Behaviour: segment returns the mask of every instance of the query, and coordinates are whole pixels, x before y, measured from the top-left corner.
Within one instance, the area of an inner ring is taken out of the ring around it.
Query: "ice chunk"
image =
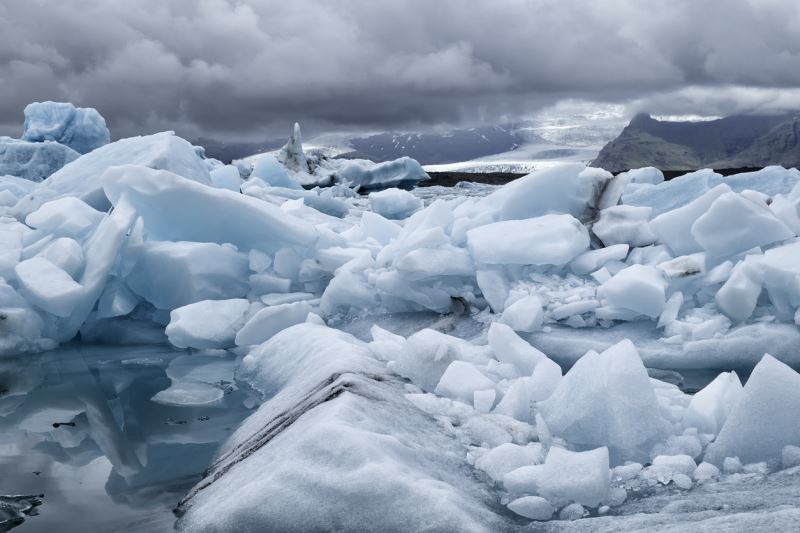
[[[778,194],[786,194],[793,190],[800,181],[800,171],[795,168],[788,169],[778,166],[773,165],[753,172],[738,173],[730,176],[720,176],[715,178],[715,180],[726,184],[733,190],[737,192],[743,192],[747,190],[757,191],[768,196],[774,196]]]
[[[710,254],[717,257],[726,257],[736,255],[758,246],[766,245],[793,237],[794,233],[770,211],[766,205],[753,202],[740,194],[730,192],[721,195],[713,202],[707,212],[700,216],[691,227],[691,233],[697,243]]]
[[[85,154],[108,143],[110,139],[110,134],[104,119],[95,108],[77,108],[70,103],[56,102],[35,102],[27,105],[24,111],[25,119],[22,140],[37,142],[48,141],[55,141],[67,146],[80,153]]]
[[[743,463],[752,463],[762,461],[776,463],[780,462],[782,449],[786,444],[798,445],[800,441],[800,424],[797,424],[797,414],[800,410],[800,374],[767,353],[756,366],[741,393],[739,400],[731,410],[715,441],[707,448],[705,460],[719,466],[725,457],[739,457]]]
[[[133,311],[140,301],[138,297],[131,292],[127,285],[117,279],[113,279],[107,283],[103,292],[98,301],[97,316],[98,319],[108,318],[126,315]]]
[[[659,318],[657,325],[659,328],[667,326],[676,320],[683,305],[684,301],[684,297],[682,292],[676,292],[670,296],[670,297],[666,302],[663,310]]]
[[[597,296],[607,301],[608,305],[634,311],[655,318],[662,314],[666,301],[665,293],[666,289],[666,283],[660,272],[654,267],[642,265],[633,265],[622,270],[600,286],[597,291]]]
[[[703,169],[698,171],[685,174],[668,181],[663,182],[656,185],[642,184],[624,193],[622,200],[624,204],[639,206],[648,206],[652,208],[654,216],[679,208],[693,201],[708,191],[710,187],[719,183],[722,176],[709,169]]]
[[[16,204],[18,198],[11,192],[7,190],[0,190],[0,207],[10,207]]]
[[[731,191],[730,187],[723,184],[715,187],[698,198],[685,205],[662,214],[651,220],[650,227],[661,243],[666,244],[675,255],[686,255],[696,252],[702,251],[702,247],[696,240],[691,230],[696,221],[709,210],[711,206],[718,198]]]
[[[317,232],[309,223],[284,212],[279,208],[266,202],[227,190],[208,187],[170,172],[155,170],[138,166],[120,166],[107,171],[101,179],[105,191],[113,204],[126,195],[144,221],[144,228],[151,240],[215,242],[219,244],[232,243],[245,253],[254,248],[271,255],[287,245],[311,247],[317,239]]]
[[[766,251],[763,257],[753,261],[754,269],[748,270],[748,274],[758,279],[758,273],[767,291],[771,301],[776,309],[776,313],[786,320],[790,320],[795,311],[800,305],[800,256],[800,242],[794,242],[780,246],[777,246]]]
[[[151,398],[152,401],[163,405],[183,407],[207,407],[219,404],[224,399],[224,391],[220,388],[209,384],[189,381],[181,381],[173,384],[168,388],[157,393]]]
[[[528,385],[531,392],[530,399],[534,401],[540,401],[549,397],[556,389],[562,377],[562,371],[560,366],[556,363],[548,358],[543,358],[537,365],[530,380]]]
[[[582,452],[574,452],[553,446],[548,453],[541,474],[538,478],[538,484],[539,494],[550,500],[564,500],[579,503],[586,506],[595,507],[606,498],[608,492],[610,480],[609,459],[609,449],[602,447]]]
[[[68,317],[72,312],[84,294],[83,287],[79,284],[66,272],[49,261],[41,257],[35,257],[21,262],[16,265],[15,270],[22,294],[33,304],[46,311],[60,317]]]
[[[572,503],[562,508],[559,512],[559,520],[566,521],[572,521],[580,519],[588,515],[588,511],[584,507],[578,503]]]
[[[693,485],[691,478],[687,475],[682,473],[676,473],[672,475],[672,480],[676,487],[683,490],[689,490]]]
[[[237,346],[255,345],[260,344],[269,339],[278,332],[291,326],[305,322],[308,315],[311,311],[310,306],[304,301],[298,302],[269,306],[255,313],[239,331],[236,335],[235,342]]]
[[[580,300],[560,305],[552,309],[552,318],[556,320],[562,320],[569,317],[573,317],[580,318],[580,315],[599,307],[599,302],[594,299],[590,299],[586,300]]]
[[[116,205],[114,210],[104,218],[83,245],[85,265],[78,281],[83,288],[82,295],[70,316],[59,321],[57,325],[58,331],[58,340],[62,342],[73,338],[91,312],[102,293],[107,281],[109,273],[116,263],[121,249],[136,219],[136,214],[134,210],[126,200],[122,200]]]
[[[299,123],[294,123],[292,134],[285,145],[281,149],[278,154],[277,160],[287,168],[295,172],[302,172],[306,173],[310,172],[310,168],[303,150],[301,129]]]
[[[390,364],[391,369],[401,375],[410,379],[424,390],[431,391],[436,387],[440,379],[452,361],[466,361],[474,364],[485,365],[488,361],[485,347],[478,347],[464,340],[430,329],[424,329],[407,338],[404,348]],[[471,396],[466,402],[472,403]]]
[[[720,474],[720,470],[715,465],[705,462],[701,462],[697,467],[694,472],[692,476],[696,481],[701,481],[713,479],[718,478]]]
[[[697,466],[693,458],[687,455],[659,455],[654,458],[652,462],[653,467],[659,470],[667,473],[672,477],[676,472],[687,476],[692,476],[696,470]]]
[[[527,332],[534,332],[541,328],[543,320],[543,309],[541,301],[538,296],[532,294],[522,298],[505,308],[502,315],[501,321],[505,324],[511,327],[514,331]]]
[[[664,175],[658,168],[652,167],[641,167],[643,168],[632,169],[627,172],[630,179],[630,183],[635,183],[640,184],[640,183],[656,185],[664,182]]]
[[[432,278],[443,276],[456,276],[471,277],[474,273],[474,263],[471,256],[465,249],[446,244],[436,248],[422,248],[410,251],[394,262],[393,266],[411,279]]]
[[[518,336],[510,326],[499,322],[495,322],[490,325],[488,332],[488,343],[494,355],[499,361],[513,365],[519,374],[525,376],[530,376],[541,359],[545,359],[546,355]]]
[[[236,251],[233,247],[211,243],[147,241],[128,250],[137,259],[126,281],[132,291],[158,308],[170,310],[203,300],[216,300],[242,297],[248,292],[247,277],[249,265],[247,256]]]
[[[793,445],[787,445],[782,448],[781,455],[781,467],[784,469],[800,466],[800,447]]]
[[[636,247],[649,245],[655,242],[657,236],[650,230],[649,220],[652,209],[648,207],[640,207],[625,205],[617,205],[602,210],[598,219],[592,226],[593,233],[607,246],[623,244]]]
[[[543,521],[550,520],[556,508],[546,499],[538,496],[526,496],[521,498],[516,499],[508,504],[509,509],[519,515],[532,520]]]
[[[447,368],[438,383],[434,391],[436,395],[452,398],[472,405],[473,401],[473,394],[475,391],[494,390],[495,383],[478,370],[473,364],[463,361],[453,361]]]
[[[492,388],[487,390],[476,390],[473,394],[473,406],[476,411],[486,413],[490,412],[495,403],[496,395],[496,391]]]
[[[418,182],[429,178],[419,163],[410,157],[402,157],[393,161],[382,162],[377,164],[366,160],[347,160],[335,173],[337,182],[353,188],[364,190],[376,190],[393,187],[401,187],[405,188],[414,186]]]
[[[488,304],[494,312],[498,313],[503,311],[505,302],[509,294],[509,283],[500,271],[489,269],[483,269],[476,272],[476,282]]]
[[[706,254],[703,252],[691,254],[692,255],[681,256],[665,261],[661,262],[656,265],[659,270],[662,271],[667,278],[673,285],[682,286],[682,282],[695,276],[699,276],[705,274],[706,266]]]
[[[579,255],[570,263],[570,267],[573,272],[578,275],[586,275],[597,270],[610,261],[624,261],[627,256],[629,249],[628,244],[618,244],[587,251]]]
[[[542,399],[547,396],[537,394],[535,387],[535,382],[533,377],[522,377],[513,381],[511,385],[505,393],[502,399],[493,410],[494,413],[508,416],[517,420],[533,424],[535,420],[534,402],[538,399]]]
[[[390,221],[377,213],[373,213],[369,211],[365,211],[361,218],[360,227],[365,236],[373,238],[381,244],[384,245],[388,244],[399,235],[401,228],[397,223]]]
[[[74,279],[77,279],[84,265],[84,257],[83,250],[79,244],[73,239],[64,237],[55,239],[45,246],[37,255],[46,259],[66,272]]]
[[[13,279],[15,275],[14,268],[21,258],[23,245],[23,232],[17,229],[12,227],[12,229],[4,230],[0,230],[0,278]]]
[[[54,142],[34,143],[6,137],[0,137],[0,176],[8,175],[35,182],[39,182],[51,175],[67,164],[80,157],[79,153],[64,145]]]
[[[236,192],[240,192],[241,180],[238,169],[231,165],[225,165],[216,168],[210,171],[210,176],[212,184],[216,187],[229,190]]]
[[[524,422],[533,423],[535,419],[534,412],[534,404],[551,396],[561,380],[561,368],[554,362],[547,358],[542,358],[537,364],[532,376],[515,379],[493,412],[503,414]]]
[[[266,154],[257,161],[253,169],[251,176],[262,180],[266,183],[274,187],[283,187],[289,189],[302,189],[301,185],[293,178],[289,176],[286,169],[275,157],[270,154]]]
[[[83,237],[100,222],[104,215],[77,198],[73,197],[63,197],[43,204],[35,211],[29,214],[25,220],[26,224],[34,228],[56,235],[77,238]]]
[[[467,242],[470,250],[476,261],[487,264],[559,265],[564,265],[588,248],[589,238],[587,230],[577,219],[570,215],[545,215],[535,218],[498,222],[477,227],[467,232]]]
[[[13,197],[17,199],[21,198],[32,191],[36,187],[36,183],[22,178],[9,175],[2,175],[2,171],[0,171],[0,190],[5,194],[10,193]]]
[[[742,462],[740,461],[738,457],[726,457],[722,462],[723,472],[726,474],[734,474],[741,473],[743,468]]]
[[[502,481],[504,476],[513,470],[526,465],[533,465],[541,463],[544,459],[544,449],[540,443],[536,442],[523,446],[506,442],[490,450],[478,458],[475,462],[475,467],[486,472],[494,481]]]
[[[389,188],[382,191],[369,193],[369,203],[371,210],[389,219],[399,219],[406,218],[416,211],[422,208],[423,204],[422,200],[418,198],[409,192],[395,188]]]
[[[670,433],[670,426],[662,416],[660,407],[646,370],[633,344],[626,339],[601,353],[590,352],[580,358],[561,380],[557,388],[549,398],[540,404],[540,412],[552,433],[583,449],[589,449],[599,446],[608,446],[613,464],[620,464],[626,460],[647,462],[652,446],[667,439]]]
[[[250,303],[245,299],[229,299],[227,300],[205,300],[193,303],[173,310],[170,314],[170,321],[166,328],[165,332],[171,344],[180,348],[213,349],[234,347],[234,338],[245,322]]]
[[[723,372],[709,384],[693,396],[683,416],[683,424],[687,427],[694,427],[701,433],[717,434],[724,424],[730,412],[738,402],[742,393],[742,385],[735,372]]]
[[[104,172],[112,166],[127,165],[139,165],[153,169],[161,169],[181,175],[188,179],[204,184],[211,184],[208,171],[190,143],[170,132],[165,132],[147,136],[123,139],[97,149],[77,159],[66,165],[40,184],[14,207],[13,214],[19,218],[23,217],[45,203],[66,196],[75,196],[100,211],[107,211],[110,205],[100,179]],[[202,214],[208,216],[208,212]]]
[[[568,213],[583,220],[589,210],[596,208],[603,187],[613,175],[602,169],[587,167],[582,164],[563,164],[534,172],[522,178],[515,180],[493,193],[480,200],[469,209],[468,216],[478,217],[486,221],[495,221],[527,219],[553,213]]]

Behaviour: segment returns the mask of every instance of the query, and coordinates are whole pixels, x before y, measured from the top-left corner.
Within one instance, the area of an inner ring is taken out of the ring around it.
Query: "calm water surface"
[[[199,478],[219,445],[249,413],[253,403],[233,384],[234,355],[226,352],[184,352],[167,346],[121,347],[71,345],[43,354],[0,359],[0,494],[45,494],[38,516],[28,517],[14,532],[56,531],[60,533],[96,531],[172,531],[174,521],[172,507]],[[167,398],[168,403],[191,401],[194,406],[168,405],[151,400],[153,396],[173,384],[170,378],[189,385],[194,397],[182,400],[180,394]]]

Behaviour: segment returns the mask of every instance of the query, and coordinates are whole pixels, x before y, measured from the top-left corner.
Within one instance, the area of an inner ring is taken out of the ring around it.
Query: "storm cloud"
[[[348,129],[378,130],[489,123],[518,118],[567,98],[626,104],[631,111],[645,110],[658,114],[724,114],[740,111],[777,110],[800,107],[800,6],[795,0],[720,0],[630,1],[500,0],[485,2],[450,0],[338,0],[246,1],[226,0],[70,0],[2,0],[0,12],[0,134],[19,134],[24,104],[36,100],[63,100],[97,108],[107,119],[115,137],[171,128],[186,136],[244,138],[284,131],[297,119],[318,132]]]

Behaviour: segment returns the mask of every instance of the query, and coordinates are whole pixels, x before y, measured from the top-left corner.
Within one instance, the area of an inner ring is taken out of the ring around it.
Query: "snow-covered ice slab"
[[[228,190],[215,188],[166,170],[155,170],[137,165],[116,166],[105,172],[99,182],[113,205],[125,197],[130,201],[144,221],[146,231],[151,240],[209,242],[236,245],[242,253],[254,249],[271,254],[288,245],[308,247],[313,245],[317,237],[314,227],[266,202]]]
[[[412,531],[501,531],[508,528],[492,508],[493,496],[486,485],[471,476],[460,442],[442,432],[436,422],[405,399],[403,383],[383,372],[370,355],[365,345],[345,334],[316,325],[299,325],[279,333],[249,357],[243,377],[269,398],[220,449],[206,476],[179,505],[178,531],[210,531],[223,529],[293,531],[325,530],[335,523],[347,531],[370,531],[376,529]]]

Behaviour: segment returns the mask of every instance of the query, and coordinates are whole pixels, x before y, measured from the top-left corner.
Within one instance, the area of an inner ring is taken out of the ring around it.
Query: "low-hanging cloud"
[[[603,2],[567,0],[430,1],[320,0],[133,0],[127,3],[114,0],[8,0],[0,4],[0,133],[19,133],[24,105],[33,100],[66,100],[100,109],[116,136],[172,128],[187,136],[247,137],[286,130],[287,124],[298,119],[319,131],[350,128],[383,129],[498,121],[524,115],[565,98],[631,103],[637,108],[664,114],[752,110],[758,102],[793,106],[800,81],[800,7],[794,0],[672,0],[608,0]]]

